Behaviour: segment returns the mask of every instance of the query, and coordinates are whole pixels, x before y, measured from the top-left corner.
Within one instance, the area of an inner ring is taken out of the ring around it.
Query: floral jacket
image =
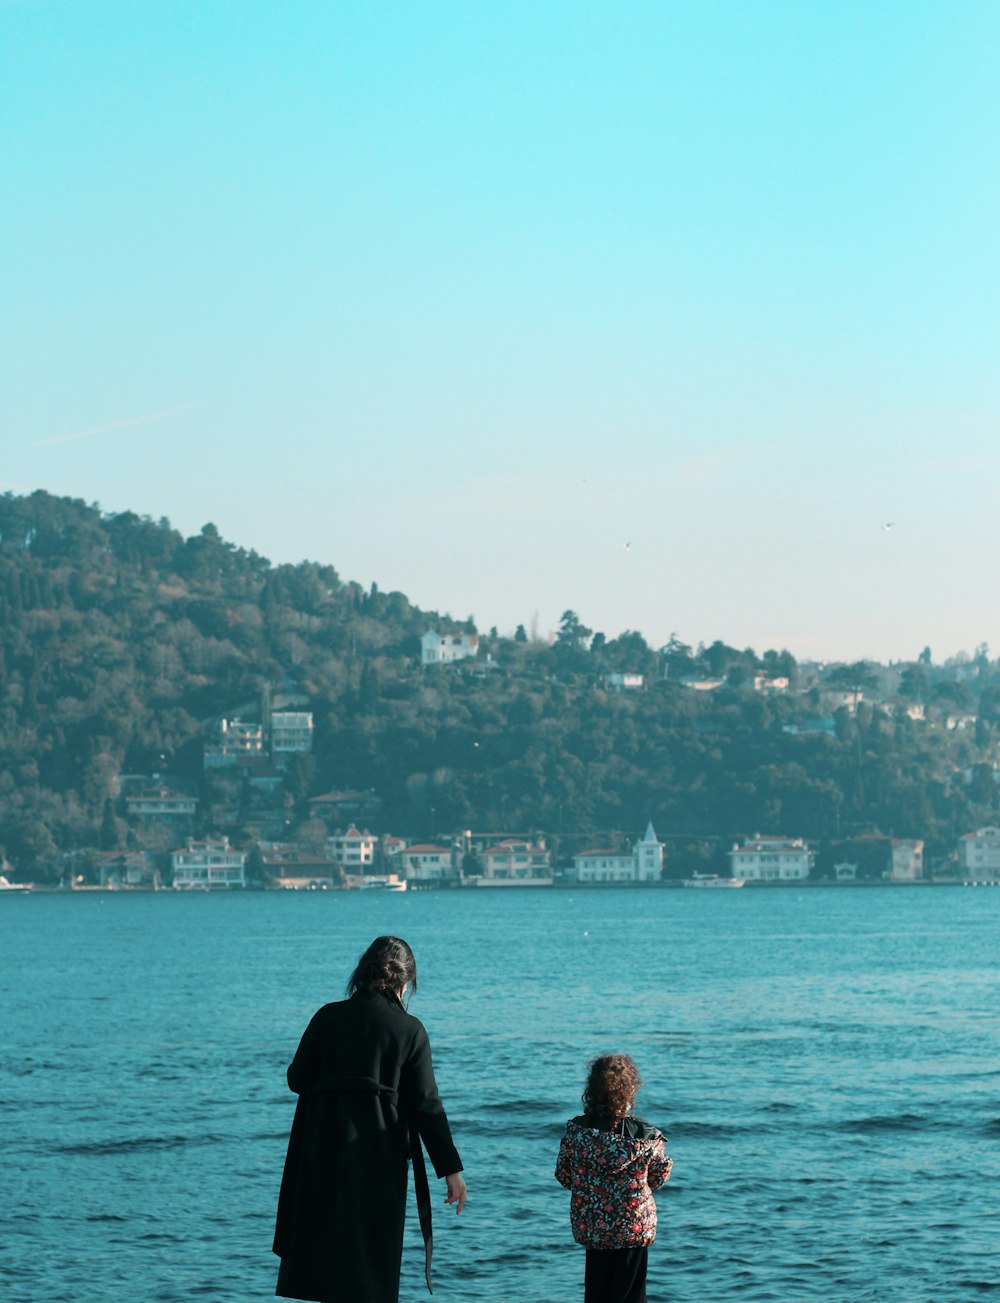
[[[554,1177],[571,1191],[571,1223],[574,1239],[588,1248],[605,1250],[647,1246],[655,1240],[657,1213],[652,1191],[668,1180],[673,1164],[665,1152],[665,1137],[655,1128],[635,1118],[609,1124],[578,1116],[568,1122],[562,1139]]]

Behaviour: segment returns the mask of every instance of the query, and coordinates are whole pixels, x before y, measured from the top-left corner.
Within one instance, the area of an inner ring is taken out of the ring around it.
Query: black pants
[[[613,1250],[586,1249],[586,1255],[584,1303],[647,1303],[646,1283],[648,1250],[645,1246],[625,1249]]]

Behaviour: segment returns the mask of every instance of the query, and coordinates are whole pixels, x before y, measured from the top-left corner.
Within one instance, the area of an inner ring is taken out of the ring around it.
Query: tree
[[[556,636],[557,642],[560,645],[585,648],[592,633],[591,629],[583,625],[574,611],[566,610],[561,617],[559,629]]]
[[[118,822],[114,813],[113,804],[110,798],[106,798],[104,802],[101,826],[99,834],[99,844],[102,850],[111,850],[117,848],[120,840]]]
[[[899,688],[899,694],[906,699],[921,702],[926,702],[929,696],[931,686],[929,673],[924,663],[919,662],[908,666],[902,671]]]
[[[826,683],[832,687],[840,687],[852,693],[857,704],[864,690],[873,688],[877,682],[877,673],[875,667],[868,661],[859,661],[854,663],[834,666],[827,674]]]

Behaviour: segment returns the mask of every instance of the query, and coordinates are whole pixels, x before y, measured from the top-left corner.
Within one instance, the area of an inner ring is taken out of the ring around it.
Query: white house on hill
[[[421,642],[422,665],[449,663],[476,656],[479,650],[477,633],[450,634],[443,635],[430,628],[422,637]]]

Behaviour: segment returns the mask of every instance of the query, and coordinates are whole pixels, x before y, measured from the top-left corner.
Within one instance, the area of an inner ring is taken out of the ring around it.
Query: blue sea
[[[470,1200],[460,1219],[441,1204],[435,1219],[435,1300],[546,1303],[582,1299],[583,1254],[569,1236],[568,1197],[551,1176],[564,1120],[577,1112],[587,1059],[606,1050],[632,1053],[646,1079],[638,1111],[668,1134],[675,1175],[659,1195],[660,1232],[649,1258],[652,1303],[801,1300],[956,1303],[1000,1295],[1000,889],[870,889],[477,891],[428,893],[46,894],[0,898],[0,1121],[0,1297],[8,1303],[260,1303],[273,1295],[276,1262],[270,1251],[274,1209],[293,1104],[283,1073],[311,1012],[340,994],[360,950],[380,931],[402,934],[417,953],[420,986],[411,1006],[430,1032],[438,1079],[466,1170]],[[410,1218],[401,1299],[424,1299],[415,1215]]]

